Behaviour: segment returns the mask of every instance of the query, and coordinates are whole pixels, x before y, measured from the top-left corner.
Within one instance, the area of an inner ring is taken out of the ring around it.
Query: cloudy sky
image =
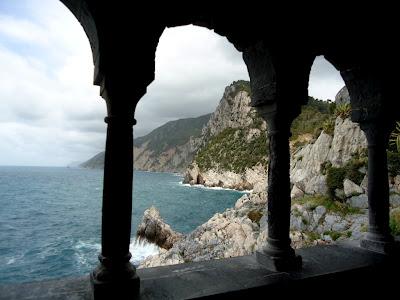
[[[60,2],[53,0],[0,0],[0,165],[27,165],[64,166],[76,161],[83,161],[104,149],[105,127],[103,119],[106,114],[105,104],[99,95],[99,88],[92,85],[93,67],[89,43],[83,30],[73,16]],[[211,112],[215,109],[221,97],[225,86],[238,79],[248,79],[247,71],[240,54],[226,40],[207,29],[190,26],[171,29],[167,29],[162,36],[156,54],[156,78],[137,107],[136,116],[138,123],[135,127],[135,136],[141,136],[158,126],[168,121],[184,117],[192,117]],[[312,71],[309,91],[310,95],[323,99],[334,99],[335,94],[344,85],[339,73],[322,58],[317,58]]]

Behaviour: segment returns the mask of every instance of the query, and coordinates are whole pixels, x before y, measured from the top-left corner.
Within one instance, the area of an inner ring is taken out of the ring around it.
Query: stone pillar
[[[251,103],[268,124],[269,144],[268,191],[268,236],[266,245],[256,253],[259,262],[269,268],[281,271],[295,270],[301,268],[301,257],[297,256],[291,247],[290,232],[290,211],[291,207],[290,186],[290,159],[289,146],[290,128],[292,121],[301,113],[301,105],[306,104],[308,100],[308,78],[314,58],[313,54],[299,50],[294,51],[293,45],[283,44],[272,45],[269,40],[261,39],[248,46],[243,52],[243,57],[249,73],[252,95]]]
[[[389,222],[389,191],[388,180],[387,157],[386,150],[390,133],[393,128],[393,124],[389,124],[382,122],[369,122],[367,123],[361,123],[361,128],[364,132],[368,141],[368,193],[369,215],[369,229],[367,235],[361,242],[361,246],[369,250],[387,254],[393,251],[394,244],[394,240],[390,233]]]
[[[111,114],[109,108],[109,116],[104,119],[107,124],[107,133],[104,170],[103,204],[102,213],[102,248],[99,256],[100,264],[91,274],[91,280],[95,299],[123,299],[126,297],[132,298],[132,296],[138,293],[140,285],[140,281],[136,273],[135,267],[129,262],[131,255],[129,251],[131,231],[132,197],[133,163],[133,140],[132,127],[135,123],[133,115],[119,111],[118,114]]]
[[[269,149],[268,184],[268,234],[267,243],[258,255],[261,259],[263,254],[267,254],[272,261],[268,265],[269,267],[279,271],[295,270],[301,268],[302,261],[300,256],[296,256],[295,252],[291,246],[291,241],[289,236],[290,230],[291,196],[290,198],[290,153],[289,146],[290,128],[293,118],[289,117],[291,111],[287,110],[287,115],[281,115],[276,112],[270,113],[261,113],[268,125]]]

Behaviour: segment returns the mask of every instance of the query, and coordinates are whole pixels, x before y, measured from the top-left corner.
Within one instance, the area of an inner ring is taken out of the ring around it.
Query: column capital
[[[378,119],[374,119],[376,120],[372,120],[360,122],[360,127],[364,133],[368,141],[368,147],[374,147],[379,145],[383,145],[386,149],[389,139],[390,135],[393,130],[395,125],[395,121],[390,119],[386,120]]]
[[[104,122],[108,124],[109,125],[113,124],[117,124],[133,126],[137,124],[137,123],[136,119],[132,116],[126,115],[109,115],[104,118]]]

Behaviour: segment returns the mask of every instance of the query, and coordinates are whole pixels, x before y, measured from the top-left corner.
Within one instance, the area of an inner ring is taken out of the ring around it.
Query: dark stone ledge
[[[255,255],[226,259],[144,269],[138,270],[141,281],[141,299],[186,299],[215,298],[244,299],[258,295],[305,296],[313,298],[337,296],[361,296],[377,292],[383,296],[397,291],[395,280],[398,276],[400,264],[398,258],[400,254],[389,257],[360,248],[356,243],[347,242],[335,245],[313,247],[297,250],[303,258],[303,267],[301,271],[287,273],[268,270]],[[0,285],[0,299],[70,299],[74,300],[91,299],[89,277],[82,277],[9,285]]]

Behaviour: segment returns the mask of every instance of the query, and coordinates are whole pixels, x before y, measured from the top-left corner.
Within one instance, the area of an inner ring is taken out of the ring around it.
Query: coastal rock
[[[351,206],[356,208],[360,208],[364,209],[368,208],[368,196],[365,194],[360,194],[362,195],[354,196],[352,197],[347,200],[347,203]]]
[[[347,196],[345,197],[349,197],[361,194],[365,191],[359,186],[352,181],[348,179],[345,179],[343,182],[344,194]]]
[[[291,182],[301,189],[307,194],[327,194],[326,178],[322,171],[321,167],[324,163],[329,162],[334,166],[338,167],[342,166],[351,159],[354,153],[358,153],[367,147],[366,139],[358,124],[354,123],[349,119],[344,120],[338,116],[335,121],[335,127],[333,137],[323,132],[319,136],[315,142],[307,144],[292,154],[290,176]]]
[[[335,103],[340,105],[341,104],[350,104],[350,96],[348,90],[346,86],[345,86],[336,94],[335,99]]]
[[[391,207],[395,208],[396,207],[400,207],[400,195],[398,194],[391,194],[389,200],[390,198],[390,203]]]
[[[192,185],[197,184],[199,184],[199,177],[200,171],[198,166],[197,163],[194,162],[187,168],[184,176],[184,182]],[[201,176],[201,181],[205,182],[204,181],[204,180]]]
[[[294,185],[291,191],[291,198],[293,199],[300,198],[304,195],[304,191],[303,191],[295,185]]]
[[[170,225],[166,224],[160,216],[159,211],[153,206],[145,211],[141,222],[137,230],[137,235],[139,239],[144,239],[155,244],[164,249],[171,249],[174,244],[183,238],[183,235],[172,230]]]
[[[333,138],[329,152],[328,157],[328,161],[332,162],[332,166],[338,167],[342,166],[351,159],[353,154],[360,152],[360,150],[367,148],[367,141],[365,136],[363,132],[357,123],[352,122],[349,118],[343,119],[341,117],[337,117],[335,121],[335,128]]]
[[[368,175],[366,174],[363,179],[360,185],[360,186],[365,192],[366,194],[368,191]]]
[[[267,176],[265,168],[261,165],[257,165],[251,168],[247,168],[243,174],[239,174],[231,171],[224,171],[213,169],[208,170],[203,172],[200,171],[196,163],[193,163],[187,170],[185,174],[185,178],[184,182],[191,184],[202,184],[208,187],[218,187],[229,188],[239,190],[251,190],[257,185],[263,184],[265,189],[266,184]]]
[[[168,251],[164,250],[157,255],[148,258],[141,263],[140,268],[188,262],[231,257],[251,254],[265,247],[268,235],[267,227],[266,198],[265,190],[258,193],[252,193],[244,195],[238,200],[233,208],[228,208],[222,213],[217,213],[206,222],[198,227],[192,232],[175,243]],[[341,214],[331,211],[323,205],[314,206],[311,202],[303,204],[294,203],[291,208],[290,236],[292,240],[292,247],[297,248],[330,243],[345,239],[360,239],[364,234],[368,221],[368,216],[366,210],[355,213]],[[359,195],[351,198],[361,197],[366,195]]]

